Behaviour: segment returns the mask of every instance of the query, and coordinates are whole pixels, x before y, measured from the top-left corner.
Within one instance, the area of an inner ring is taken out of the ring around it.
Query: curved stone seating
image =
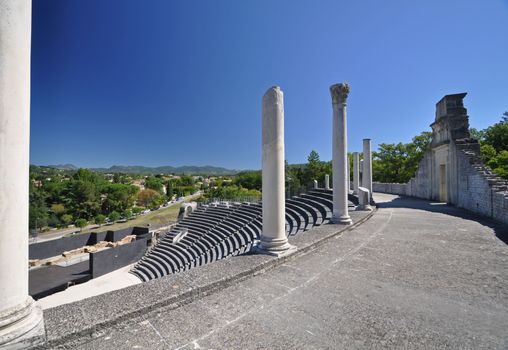
[[[299,207],[307,212],[310,217],[312,217],[312,226],[319,226],[320,224],[320,215],[319,211],[310,205],[307,204],[302,201],[298,200],[298,197],[293,197],[293,199],[287,199],[286,201],[286,205],[289,205],[295,207]]]
[[[289,235],[293,235],[300,231],[304,230],[303,224],[304,218],[296,211],[288,207],[286,207],[286,215],[290,217],[293,221],[294,222],[292,230],[288,232]]]
[[[316,210],[317,210],[318,214],[318,223],[315,225],[320,225],[324,223],[326,221],[327,217],[327,207],[318,202],[317,202],[306,197],[300,196],[302,197],[296,197],[295,200],[302,202],[310,206]]]
[[[250,252],[255,245],[262,231],[262,206],[258,203],[235,203],[228,205],[224,203],[219,203],[206,206],[201,206],[184,218],[161,239],[134,267],[130,272],[145,281],[197,267],[222,259]],[[307,193],[286,200],[286,211],[285,215],[287,235],[293,235],[306,231],[329,221],[333,207],[332,200],[333,194],[331,190],[313,189]],[[186,233],[177,242],[173,239],[185,229]],[[349,199],[358,203],[358,199],[350,194]]]
[[[321,195],[322,197],[327,198],[331,200],[333,200],[333,190],[330,190],[317,188],[309,191],[308,194],[312,194]],[[357,196],[353,194],[351,190],[348,194],[349,207],[350,206],[355,206],[359,205],[359,200]]]

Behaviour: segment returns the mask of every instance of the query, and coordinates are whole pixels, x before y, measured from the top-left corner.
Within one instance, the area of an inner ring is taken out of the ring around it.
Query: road
[[[315,250],[281,266],[216,293],[175,309],[159,309],[137,321],[130,321],[128,326],[119,324],[105,331],[102,336],[82,345],[79,349],[143,348],[148,349],[438,349],[508,349],[508,246],[496,236],[506,235],[506,228],[481,221],[464,211],[446,205],[388,195],[375,194],[381,207],[370,220]]]

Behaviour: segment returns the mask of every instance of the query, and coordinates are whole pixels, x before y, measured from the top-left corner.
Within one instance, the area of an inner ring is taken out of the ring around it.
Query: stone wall
[[[455,181],[451,183],[455,187],[453,191],[457,195],[449,199],[448,203],[491,218],[504,223],[508,224],[508,182],[499,177],[483,164],[476,150],[470,151],[471,144],[466,143],[454,145],[456,150],[455,159],[457,166],[457,177]],[[409,196],[431,200],[439,200],[432,193],[430,184],[431,182],[431,173],[428,169],[429,160],[424,157],[417,172],[413,178],[406,184],[390,183],[373,183],[373,191],[378,192]]]
[[[92,253],[89,254],[90,258],[89,261],[90,273],[93,279],[138,261],[143,257],[147,249],[147,239],[144,237],[131,243],[122,245]]]
[[[139,238],[147,238],[150,245],[151,243],[151,238],[148,227],[129,227],[129,228],[113,231],[109,230],[109,231],[86,233],[82,233],[71,236],[61,238],[42,242],[34,243],[29,245],[29,259],[44,259],[62,254],[65,251],[73,250],[88,245],[94,245],[100,241],[116,242],[128,235],[135,235]]]
[[[433,130],[433,135],[430,149],[426,151],[413,178],[407,184],[383,183],[373,183],[373,191],[378,192],[410,196],[429,200],[444,201],[454,205],[508,224],[508,181],[497,176],[488,168],[484,165],[480,157],[480,150],[478,142],[470,137],[468,130],[468,119],[467,112],[463,105],[462,100],[465,94],[446,95],[436,106],[436,120],[431,126]]]

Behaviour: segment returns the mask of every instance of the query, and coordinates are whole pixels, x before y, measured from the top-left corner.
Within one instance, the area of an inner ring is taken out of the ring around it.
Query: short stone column
[[[285,231],[285,182],[284,135],[284,114],[283,93],[277,85],[269,89],[263,97],[262,102],[262,230],[258,252],[279,256],[295,248],[288,243]]]
[[[358,195],[359,179],[359,154],[358,152],[354,152],[353,155],[353,194]]]
[[[363,187],[359,187],[358,190],[359,204],[357,209],[360,210],[369,211],[373,210],[371,206],[370,205],[370,194],[369,190]]]
[[[314,189],[318,189],[318,181],[317,180],[313,180],[313,187]]]
[[[28,221],[29,187],[29,132],[30,110],[30,56],[31,34],[31,0],[0,0],[0,210],[0,348],[19,349],[44,342],[44,330],[42,313],[28,293]]]
[[[329,181],[330,179],[328,174],[326,174],[325,177],[325,189],[328,190],[330,189],[330,181]]]
[[[350,225],[352,221],[348,213],[348,197],[347,172],[347,132],[346,109],[347,99],[349,92],[349,86],[346,82],[330,86],[330,91],[332,99],[333,116],[332,131],[332,164],[333,186],[333,210],[331,222],[336,223]]]
[[[362,183],[362,187],[367,188],[372,198],[372,164],[371,143],[371,139],[363,139],[363,164]]]

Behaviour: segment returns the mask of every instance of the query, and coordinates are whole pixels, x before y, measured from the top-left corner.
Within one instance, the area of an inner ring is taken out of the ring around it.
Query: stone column
[[[329,176],[327,173],[325,176],[325,189],[328,190],[330,189],[330,185]]]
[[[269,89],[263,97],[262,104],[262,231],[259,248],[259,252],[279,256],[295,248],[288,243],[285,231],[285,197],[284,130],[284,114],[283,93],[277,85]]]
[[[331,85],[330,90],[332,99],[333,115],[332,157],[333,185],[333,210],[331,222],[336,223],[350,225],[352,221],[348,213],[348,195],[347,176],[347,133],[346,110],[346,102],[349,91],[349,85],[346,83]]]
[[[358,152],[354,152],[353,155],[353,194],[358,195],[359,179],[359,154]]]
[[[363,186],[363,167],[364,161],[362,158],[360,161],[359,170],[360,174],[359,185],[362,186]]]
[[[349,155],[347,155],[347,150],[346,152],[346,159],[347,169],[346,167],[347,175],[347,192],[348,194],[351,188],[351,183],[350,160]]]
[[[363,164],[362,183],[362,187],[367,188],[369,191],[369,193],[372,200],[372,164],[371,143],[371,139],[363,139]]]
[[[0,348],[21,348],[41,343],[44,339],[44,330],[42,312],[34,303],[33,299],[28,294],[28,220],[29,178],[29,129],[30,107],[30,56],[31,34],[31,0],[0,0]]]
[[[318,181],[317,180],[313,180],[313,187],[314,189],[318,189]]]

